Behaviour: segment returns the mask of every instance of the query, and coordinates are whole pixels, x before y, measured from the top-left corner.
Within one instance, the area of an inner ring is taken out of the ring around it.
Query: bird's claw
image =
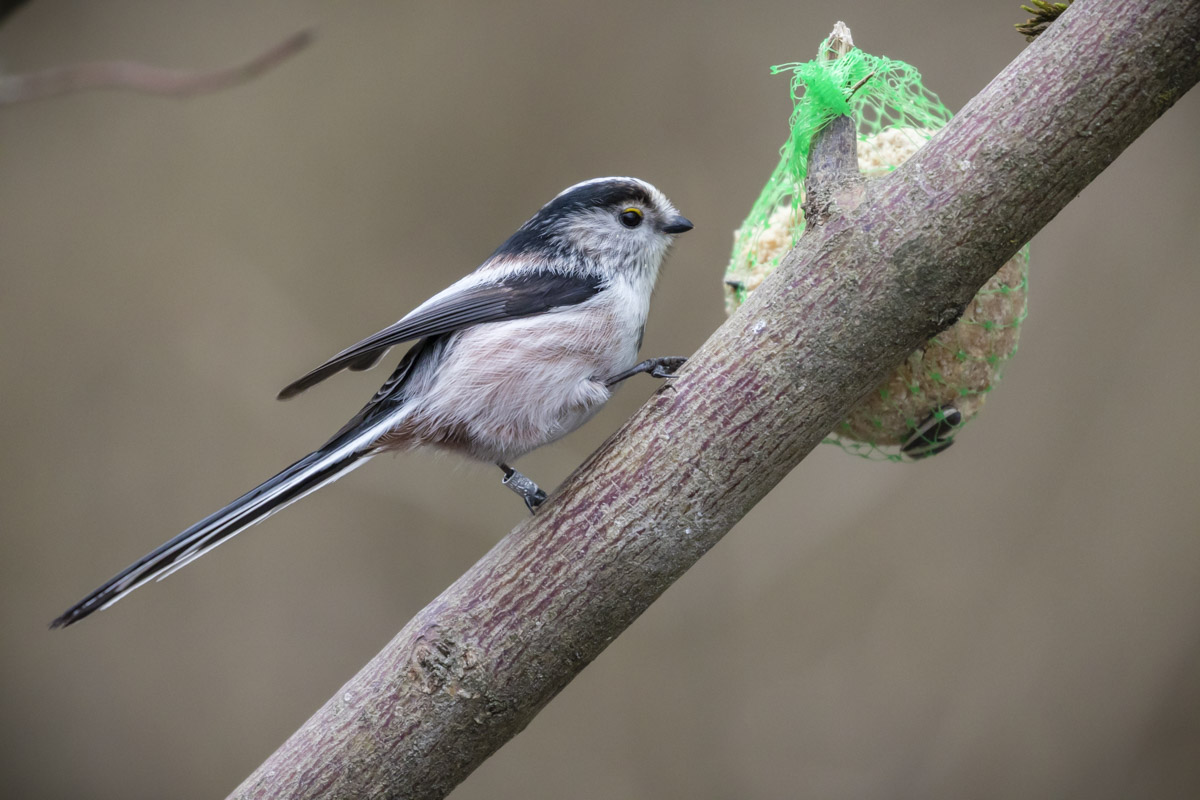
[[[669,379],[678,377],[676,373],[687,361],[687,357],[664,357],[657,360],[657,364],[650,373],[650,376],[661,379]]]
[[[538,487],[531,495],[523,495],[522,498],[531,514],[536,512],[537,508],[547,499],[547,494]]]

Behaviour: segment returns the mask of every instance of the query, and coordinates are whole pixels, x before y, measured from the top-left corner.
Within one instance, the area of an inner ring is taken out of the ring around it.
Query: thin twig
[[[312,28],[299,31],[241,65],[209,71],[172,69],[130,61],[102,61],[60,66],[28,74],[0,76],[0,106],[38,100],[74,92],[98,89],[124,89],[151,94],[184,97],[215,91],[246,82],[269,70],[309,45],[316,37]]]
[[[848,100],[852,98],[856,92],[860,89],[870,80],[875,77],[876,72],[871,72],[858,81],[852,86],[849,89],[846,94],[846,99]]]

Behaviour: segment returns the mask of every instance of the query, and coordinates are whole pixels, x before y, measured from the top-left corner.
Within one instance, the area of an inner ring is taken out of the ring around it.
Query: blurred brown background
[[[11,73],[97,58],[134,58],[173,67],[215,67],[238,62],[307,23],[319,26],[317,45],[253,84],[185,101],[106,91],[0,109],[0,364],[4,453],[0,486],[0,780],[7,796],[29,798],[213,798],[229,792],[424,605],[524,515],[493,470],[423,453],[376,461],[161,583],[64,632],[47,632],[48,620],[127,563],[318,444],[356,410],[387,373],[346,374],[286,405],[273,401],[277,389],[335,351],[380,328],[476,265],[528,215],[566,185],[595,175],[634,174],[658,184],[697,225],[678,245],[656,294],[645,353],[690,353],[722,320],[720,280],[734,230],[772,168],[789,112],[786,79],[767,75],[770,64],[808,58],[836,19],[846,19],[862,48],[915,63],[950,108],[958,108],[1021,50],[1019,2],[468,3],[34,2],[0,27],[0,56]],[[593,798],[1200,797],[1200,366],[1199,94],[1192,92],[1033,241],[1031,310],[1018,355],[984,413],[949,453],[913,467],[870,463],[823,446],[534,721],[458,790],[455,798]],[[552,487],[648,395],[653,383],[637,379],[586,429],[520,464]]]

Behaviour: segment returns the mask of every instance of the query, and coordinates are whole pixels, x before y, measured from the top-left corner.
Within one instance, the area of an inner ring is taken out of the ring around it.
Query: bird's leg
[[[505,475],[501,483],[520,496],[531,513],[535,512],[538,507],[546,500],[547,496],[545,492],[539,488],[535,482],[501,461],[497,463]]]
[[[635,375],[642,373],[648,373],[653,377],[664,379],[675,377],[674,373],[687,361],[686,357],[659,357],[645,360],[629,369],[610,378],[605,381],[606,388],[610,388]]]
[[[938,454],[949,448],[953,443],[953,435],[963,422],[962,413],[952,405],[943,405],[936,409],[921,422],[910,437],[901,447],[901,453],[915,460]]]

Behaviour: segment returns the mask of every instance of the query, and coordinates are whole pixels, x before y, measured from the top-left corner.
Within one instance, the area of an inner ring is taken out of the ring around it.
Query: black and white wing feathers
[[[561,273],[545,270],[514,273],[491,280],[476,281],[461,288],[453,287],[433,298],[394,324],[342,351],[280,391],[278,399],[288,399],[344,369],[361,370],[375,365],[388,349],[397,344],[416,339],[441,335],[479,324],[521,318],[581,303],[604,289],[607,281],[597,275]]]

